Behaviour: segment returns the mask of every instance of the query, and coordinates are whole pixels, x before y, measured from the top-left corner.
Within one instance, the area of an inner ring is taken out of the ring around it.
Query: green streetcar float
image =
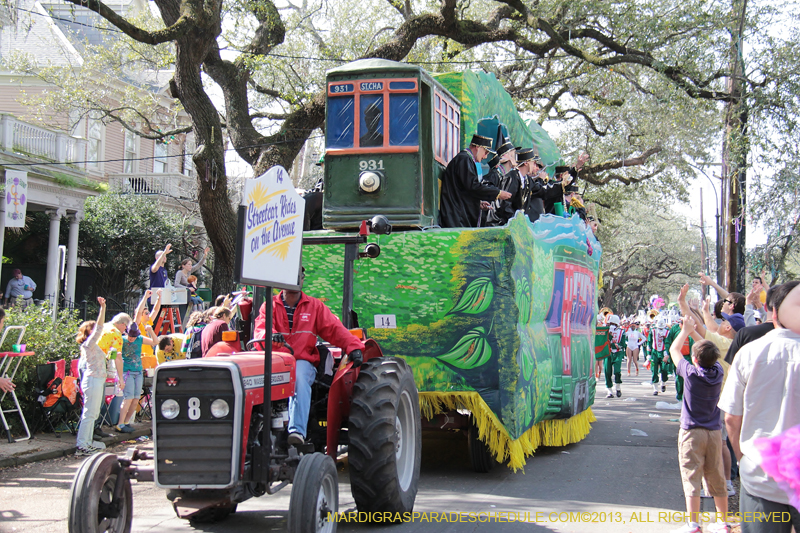
[[[326,143],[322,232],[306,232],[306,236],[357,230],[360,222],[380,213],[388,218],[395,232],[369,237],[381,248],[380,256],[354,266],[352,316],[342,317],[347,325],[356,322],[378,341],[386,355],[403,357],[413,370],[424,417],[437,427],[467,430],[473,467],[487,471],[497,459],[517,470],[539,445],[563,445],[581,440],[589,433],[595,385],[593,372],[597,277],[602,248],[579,217],[565,218],[546,215],[533,224],[520,211],[505,227],[473,228],[438,228],[439,179],[446,165],[475,132],[499,141],[508,135],[516,145],[536,148],[550,172],[562,159],[553,142],[536,123],[524,123],[501,84],[490,74],[469,71],[433,76],[418,66],[382,60],[360,60],[327,72]],[[344,253],[339,246],[305,247],[306,292],[334,304],[343,300]]]

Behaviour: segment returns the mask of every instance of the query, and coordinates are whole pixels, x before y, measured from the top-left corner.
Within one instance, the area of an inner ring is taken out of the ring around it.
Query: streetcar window
[[[564,270],[556,270],[554,279],[553,292],[548,314],[545,320],[546,327],[549,329],[557,329],[562,327],[562,313],[564,297],[565,274]]]
[[[349,148],[353,147],[354,141],[354,100],[353,96],[343,96],[341,97],[330,97],[328,100],[328,110],[326,140],[328,148]]]
[[[416,89],[416,81],[394,81],[389,84],[389,89],[393,91],[396,90],[412,90]]]
[[[370,147],[383,146],[383,95],[366,95],[362,94],[360,100],[360,132],[359,147]]]
[[[434,109],[435,113],[434,122],[435,126],[434,131],[435,136],[434,143],[434,152],[436,160],[446,166],[452,158],[458,153],[460,144],[460,113],[455,103],[439,93],[435,93]]]
[[[419,144],[419,130],[418,125],[419,121],[418,102],[418,97],[417,93],[390,94],[390,134],[389,143],[393,146],[415,146]],[[393,84],[402,82],[393,82]]]
[[[441,116],[439,112],[440,106],[440,98],[438,94],[435,94],[435,102],[434,107],[435,111],[434,126],[435,131],[434,134],[434,152],[437,159],[442,159],[441,146]]]

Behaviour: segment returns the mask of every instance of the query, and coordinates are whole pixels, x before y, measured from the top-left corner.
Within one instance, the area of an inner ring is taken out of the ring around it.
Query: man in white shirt
[[[33,292],[36,288],[36,283],[29,277],[23,275],[20,269],[14,269],[12,279],[8,282],[5,293],[5,302],[8,306],[9,302],[13,305],[18,304],[24,309],[33,303],[32,297]]]
[[[742,521],[742,533],[790,533],[792,526],[800,532],[800,512],[789,504],[789,496],[760,467],[761,457],[755,445],[755,439],[773,437],[800,423],[800,281],[794,281],[774,288],[775,292],[772,301],[774,330],[741,348],[734,359],[718,405],[725,413],[725,422],[735,454],[738,459],[742,486],[740,493],[740,513],[758,513],[758,520]]]

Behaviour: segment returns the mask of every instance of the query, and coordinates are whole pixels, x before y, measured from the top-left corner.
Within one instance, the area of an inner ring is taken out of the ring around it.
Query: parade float
[[[418,66],[381,60],[362,60],[328,71],[323,219],[324,231],[306,232],[305,237],[357,231],[359,221],[384,214],[395,229],[391,234],[370,237],[381,253],[369,261],[356,261],[350,273],[346,267],[347,253],[337,245],[305,247],[302,255],[307,274],[304,291],[327,302],[334,311],[351,296],[342,294],[344,277],[352,276],[352,306],[339,314],[348,327],[359,325],[378,341],[385,355],[403,357],[413,371],[424,418],[435,421],[435,427],[467,430],[473,467],[486,471],[495,459],[517,470],[539,445],[559,446],[580,441],[590,430],[594,397],[595,323],[601,246],[578,216],[568,218],[545,215],[532,224],[521,211],[503,227],[473,228],[438,228],[439,178],[447,163],[477,133],[495,139],[495,147],[508,135],[517,146],[535,147],[551,175],[556,164],[564,164],[554,143],[537,124],[523,122],[508,95],[493,75],[469,71],[432,76]]]

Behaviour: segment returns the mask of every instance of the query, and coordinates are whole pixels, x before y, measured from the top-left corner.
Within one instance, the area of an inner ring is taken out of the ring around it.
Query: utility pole
[[[700,247],[701,255],[701,266],[702,270],[705,274],[709,274],[708,266],[706,257],[705,238],[705,231],[703,211],[704,211],[703,200],[703,190],[701,187],[700,192],[700,217],[701,239]],[[707,287],[704,290],[703,299],[706,296],[705,291]]]
[[[727,189],[727,209],[723,211],[723,231],[727,237],[725,241],[726,255],[725,276],[728,291],[743,292],[745,272],[745,238],[744,211],[746,196],[746,167],[749,150],[748,131],[748,111],[743,96],[743,85],[741,78],[744,74],[744,66],[742,49],[744,24],[746,16],[747,0],[734,0],[734,9],[741,2],[738,27],[731,30],[731,74],[727,82],[730,99],[726,106],[725,119],[725,137],[723,142],[722,169],[723,189]],[[726,195],[723,194],[722,206]]]

